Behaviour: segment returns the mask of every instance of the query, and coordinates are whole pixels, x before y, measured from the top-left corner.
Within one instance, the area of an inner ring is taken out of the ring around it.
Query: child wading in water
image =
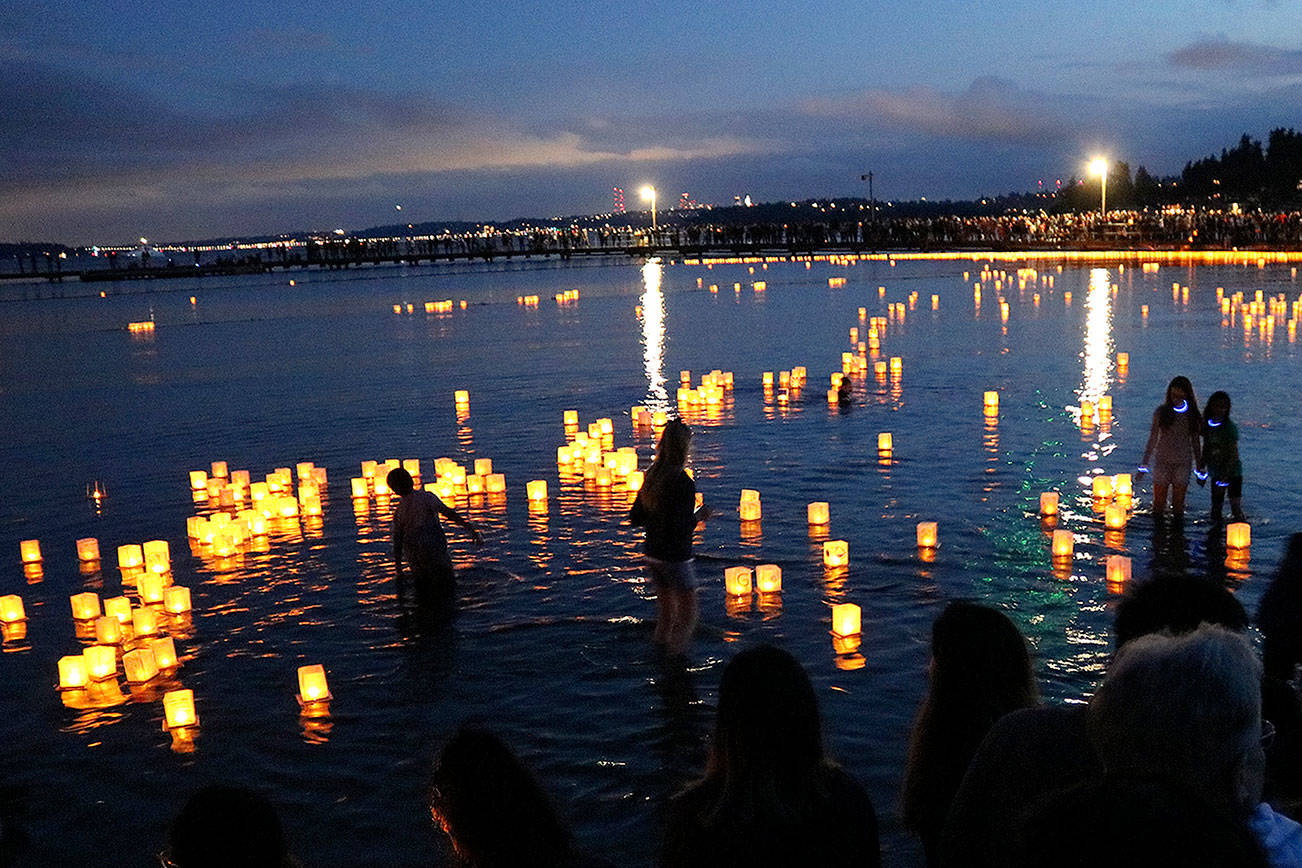
[[[1177,376],[1168,385],[1164,402],[1154,410],[1149,436],[1139,468],[1141,474],[1151,471],[1153,483],[1153,512],[1156,517],[1164,514],[1169,489],[1172,512],[1177,520],[1183,517],[1189,473],[1193,465],[1197,466],[1200,485],[1205,478],[1200,445],[1201,418],[1192,386],[1187,377]]]
[[[1228,493],[1233,518],[1237,521],[1245,520],[1241,507],[1242,483],[1242,468],[1239,456],[1237,425],[1230,419],[1231,399],[1225,391],[1216,391],[1208,400],[1205,408],[1206,416],[1202,432],[1203,442],[1202,455],[1206,463],[1212,484],[1211,497],[1211,521],[1219,523],[1222,518],[1223,501]]]

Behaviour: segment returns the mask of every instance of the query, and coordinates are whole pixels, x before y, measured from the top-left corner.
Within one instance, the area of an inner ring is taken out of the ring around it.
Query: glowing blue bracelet
[[[1209,427],[1219,427],[1224,423],[1222,422],[1215,421],[1210,418],[1206,420]]]
[[[1195,475],[1199,481],[1205,481],[1208,477],[1208,473],[1205,471],[1195,470]]]
[[[1137,471],[1142,474],[1143,473],[1149,473],[1150,471],[1148,466],[1144,464],[1138,465]]]
[[[1218,487],[1227,488],[1231,484],[1227,481],[1217,480],[1214,484]]]

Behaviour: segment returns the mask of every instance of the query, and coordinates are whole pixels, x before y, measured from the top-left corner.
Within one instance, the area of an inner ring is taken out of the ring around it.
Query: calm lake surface
[[[1140,260],[1036,261],[1022,288],[1013,274],[1022,262],[964,260],[683,264],[529,264],[366,269],[182,282],[0,286],[0,593],[23,597],[28,629],[0,654],[0,805],[30,839],[21,864],[149,865],[171,817],[196,787],[217,780],[265,790],[282,811],[295,851],[308,866],[441,864],[447,856],[423,803],[436,749],[468,717],[496,728],[533,766],[573,822],[583,844],[624,866],[653,865],[661,801],[701,768],[721,668],[742,644],[771,641],[795,653],[815,681],[833,754],[869,788],[881,819],[886,864],[919,865],[920,852],[895,819],[908,728],[925,686],[930,624],[948,600],[977,599],[1005,609],[1032,643],[1042,692],[1050,702],[1079,701],[1095,689],[1108,657],[1113,601],[1103,573],[1107,554],[1129,555],[1136,580],[1163,570],[1218,575],[1253,611],[1302,509],[1298,346],[1278,321],[1271,340],[1222,315],[1216,293],[1299,297],[1292,263],[1140,266]],[[665,669],[650,648],[653,600],[637,563],[638,534],[623,521],[628,496],[557,475],[563,411],[614,421],[614,446],[635,446],[645,469],[653,435],[633,430],[629,407],[673,398],[682,369],[698,378],[713,369],[734,372],[734,392],[717,412],[692,411],[697,487],[717,513],[697,539],[703,625],[686,675]],[[1205,520],[1208,492],[1193,486],[1184,534],[1154,534],[1147,481],[1136,481],[1137,513],[1121,537],[1107,539],[1089,498],[1088,476],[1133,471],[1168,379],[1190,376],[1201,402],[1217,388],[1230,392],[1241,437],[1252,554],[1230,565]],[[428,478],[443,455],[466,465],[486,456],[507,480],[505,501],[459,501],[488,538],[476,551],[457,527],[447,530],[460,571],[460,616],[441,628],[403,616],[395,597],[385,506],[356,511],[348,489],[363,460],[419,458]],[[56,687],[58,658],[81,652],[68,595],[122,593],[116,546],[168,540],[174,581],[193,590],[189,622],[169,624],[184,665],[158,686],[124,693],[121,703],[97,709],[66,708]],[[307,460],[329,471],[322,518],[276,524],[264,545],[221,563],[187,542],[186,518],[212,509],[192,499],[187,475],[219,459],[257,479]],[[860,379],[853,408],[830,411],[824,395],[860,316],[889,316],[879,359],[902,358],[901,376]],[[780,564],[781,603],[729,609],[721,585],[726,565]],[[1077,546],[1069,568],[1055,572],[1037,510],[1043,490],[1057,490]],[[192,752],[177,752],[162,726],[162,690],[192,688],[200,720]],[[324,664],[334,696],[327,719],[300,717],[294,673],[307,662]],[[861,658],[834,653],[828,603],[862,605]],[[761,372],[807,367],[809,384],[783,407],[761,387]],[[825,573],[820,548],[825,538],[849,541],[849,571]],[[736,509],[742,487],[761,491],[763,522],[743,527]],[[96,536],[104,557],[101,573],[81,574],[74,545]],[[40,578],[23,574],[18,542],[39,538],[45,559]],[[941,547],[928,559],[914,545],[916,522],[938,521]],[[552,494],[543,517],[526,509],[525,482],[545,478]],[[1108,394],[1112,419],[1081,428],[1078,406]],[[811,535],[805,504],[829,501],[830,528]],[[983,391],[1001,392],[997,421],[982,417]],[[893,433],[893,459],[878,461],[877,433]],[[448,313],[425,314],[425,301],[466,300]],[[458,419],[452,393],[469,390],[470,414]],[[125,325],[153,317],[155,332],[137,337]],[[85,491],[94,481],[107,493],[98,512]]]

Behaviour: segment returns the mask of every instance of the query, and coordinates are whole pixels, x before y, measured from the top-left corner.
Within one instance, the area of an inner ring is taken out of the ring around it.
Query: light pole
[[[657,227],[656,214],[656,191],[654,187],[649,184],[641,188],[640,193],[643,200],[649,200],[651,204],[652,222],[652,229],[654,233]]]
[[[1089,169],[1091,173],[1099,176],[1101,180],[1101,193],[1100,216],[1101,220],[1106,218],[1106,186],[1108,170],[1108,164],[1106,160],[1102,158],[1096,158],[1089,164]]]

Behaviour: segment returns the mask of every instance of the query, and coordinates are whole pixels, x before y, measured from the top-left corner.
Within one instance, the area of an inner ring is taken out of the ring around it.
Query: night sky
[[[879,198],[970,198],[1064,181],[1097,152],[1159,174],[1177,174],[1184,162],[1279,126],[1302,127],[1302,16],[1294,0],[1160,0],[1113,2],[918,0],[912,3],[753,0],[747,3],[409,2],[45,3],[7,0],[0,7],[0,239],[114,243],[146,236],[157,241],[443,219],[501,219],[608,211],[616,184],[630,193],[653,182],[665,207],[685,191],[701,202],[729,203],[740,193],[762,201],[866,194],[859,174],[873,169]]]

